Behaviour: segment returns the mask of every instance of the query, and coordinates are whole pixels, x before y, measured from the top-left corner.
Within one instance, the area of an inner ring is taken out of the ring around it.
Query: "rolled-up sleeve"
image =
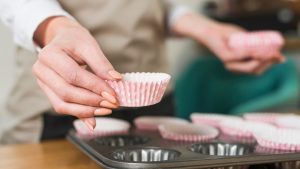
[[[182,16],[190,12],[193,12],[192,9],[187,6],[180,4],[177,3],[173,0],[164,0],[165,6],[166,4],[167,14],[167,26],[169,31],[171,35],[173,35],[172,28],[178,19]]]
[[[19,45],[29,50],[34,51],[35,49],[35,44],[33,40],[33,36],[35,31],[41,22],[42,23],[45,19],[54,16],[62,16],[71,17],[67,12],[63,10],[59,3],[55,0],[0,0],[0,17],[4,24],[8,26],[12,30],[13,34],[14,42]]]

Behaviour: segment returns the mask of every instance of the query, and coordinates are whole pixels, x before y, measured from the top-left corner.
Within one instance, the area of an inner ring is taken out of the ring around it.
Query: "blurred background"
[[[292,60],[291,62],[295,63],[297,70],[297,75],[300,75],[300,56],[300,42],[300,0],[191,0],[179,1],[178,2],[189,6],[198,12],[221,21],[235,23],[240,25],[250,30],[263,30],[274,29],[283,33],[287,42],[284,49],[287,54]],[[168,42],[168,55],[171,67],[171,72],[174,81],[179,81],[179,87],[185,79],[184,74],[190,68],[192,63],[207,55],[211,55],[206,49],[191,40],[185,39],[171,38]],[[0,22],[0,49],[1,55],[0,70],[1,68],[0,75],[1,80],[0,87],[0,106],[3,105],[4,100],[7,95],[14,80],[14,71],[13,67],[14,61],[14,57],[12,37],[9,31]],[[291,104],[284,104],[284,110],[294,111],[298,109],[298,96],[295,95],[291,96],[287,96],[287,102],[294,102]],[[183,104],[183,111],[192,111],[198,108],[186,110]],[[180,88],[178,97],[185,99],[186,96],[180,96]],[[279,111],[278,107],[270,106],[267,110],[271,107],[275,107],[273,108]],[[298,85],[297,81],[292,85]],[[272,102],[272,104],[276,104],[279,102]],[[292,101],[288,99],[292,96]],[[281,97],[281,95],[276,95],[277,97]],[[254,79],[257,80],[263,80],[261,79]],[[296,90],[292,90],[294,93]],[[235,83],[234,79],[232,82]]]

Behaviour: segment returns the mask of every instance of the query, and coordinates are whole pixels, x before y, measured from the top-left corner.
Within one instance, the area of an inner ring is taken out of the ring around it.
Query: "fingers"
[[[96,121],[94,117],[90,117],[92,118],[83,118],[81,119],[86,125],[89,129],[90,131],[94,131],[92,130],[94,129],[96,125]]]
[[[41,81],[39,80],[37,80],[37,81],[39,85],[46,94],[48,98],[53,106],[53,107],[57,113],[66,114],[75,116],[79,118],[86,118],[93,117],[94,115],[95,110],[96,112],[97,107],[88,106],[71,103],[68,103],[61,100],[48,86]]]
[[[226,69],[227,69],[234,72],[240,73],[244,73],[251,74],[255,73],[255,70],[260,66],[261,62],[257,60],[251,60],[247,61],[243,61],[229,62],[225,63],[225,65]]]
[[[54,51],[52,49],[47,49],[43,52],[39,54],[39,60],[40,62],[48,67],[53,70],[60,76],[69,84],[89,90],[101,96],[112,103],[117,105],[117,98],[116,100],[114,90],[110,88],[105,81],[88,71],[79,66],[73,59],[61,51]],[[49,56],[49,53],[51,53],[51,56]],[[46,50],[51,50],[53,51],[51,51],[52,52]]]
[[[268,62],[264,62],[255,70],[255,74],[260,75],[263,73],[275,63],[274,61],[266,61]]]
[[[275,55],[276,60],[280,61],[277,63],[284,63],[286,60],[285,56],[281,53],[279,52],[276,54]]]
[[[113,67],[99,47],[94,39],[92,43],[91,41],[89,47],[77,49],[75,52],[75,54],[79,56],[88,64],[95,74],[103,79],[108,80],[118,80],[122,79],[122,75],[113,68]]]
[[[50,69],[42,64],[38,61],[37,61],[34,66],[33,68],[35,73],[39,80],[40,80],[50,88],[58,96],[65,102],[74,103],[91,106],[98,107],[103,100],[104,102],[104,98],[92,92],[85,89],[76,87],[69,84],[64,81],[60,76]]]
[[[109,109],[96,107],[81,105],[72,103],[68,103],[61,100],[48,86],[41,81],[39,80],[37,80],[37,81],[39,85],[46,94],[48,98],[53,106],[56,112],[63,114],[66,114],[75,116],[79,118],[87,118],[94,117],[94,115],[106,115],[111,114],[111,110]]]
[[[249,57],[249,56],[244,55],[233,51],[228,45],[228,39],[223,37],[224,38],[216,38],[216,40],[211,42],[213,43],[207,46],[218,56],[221,61],[226,62],[240,61],[245,59]]]
[[[252,60],[245,61],[229,62],[225,63],[225,67],[229,70],[234,72],[241,73],[253,74],[260,75],[268,69],[273,65],[279,62],[277,61],[279,60],[271,60],[265,61],[252,59]],[[285,58],[283,57],[284,58],[283,63],[285,60]]]

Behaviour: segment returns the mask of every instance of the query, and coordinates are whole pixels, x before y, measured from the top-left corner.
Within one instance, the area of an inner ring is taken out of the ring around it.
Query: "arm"
[[[210,19],[204,16],[199,15],[191,11],[189,11],[182,15],[172,22],[170,29],[175,34],[192,38],[208,47],[212,52],[216,54],[219,59],[223,62],[225,67],[229,70],[236,72],[245,73],[260,74],[264,72],[267,68],[276,63],[280,63],[284,61],[284,57],[279,53],[275,56],[270,57],[260,56],[240,56],[233,52],[228,46],[228,40],[231,34],[243,31],[246,31],[239,27],[234,25],[221,23]]]
[[[29,50],[34,51],[35,49],[35,44],[33,40],[33,35],[39,24],[45,20],[49,17],[54,16],[63,16],[67,17],[72,18],[69,14],[62,9],[59,4],[56,0],[10,0],[0,0],[0,17],[4,24],[8,26],[12,30],[13,34],[14,42],[19,45]]]
[[[0,16],[9,27],[13,30],[15,42],[28,49],[34,50],[35,43],[42,48],[38,55],[37,60],[33,66],[33,71],[37,79],[38,84],[46,94],[55,110],[59,113],[73,115],[84,120],[90,129],[95,128],[95,122],[94,115],[105,115],[111,113],[111,109],[118,106],[114,91],[106,84],[105,80],[118,80],[122,78],[120,74],[116,72],[101,50],[96,41],[84,27],[83,27],[66,12],[63,10],[55,0],[14,0],[16,1],[1,0],[0,5],[1,11]],[[84,65],[88,65],[94,73],[92,73],[84,69]]]

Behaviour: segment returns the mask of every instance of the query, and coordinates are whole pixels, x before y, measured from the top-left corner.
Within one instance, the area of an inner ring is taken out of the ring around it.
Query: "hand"
[[[197,15],[193,13],[189,13],[181,17],[174,25],[173,30],[176,33],[194,38],[194,39],[208,47],[212,52],[216,54],[219,59],[223,62],[225,67],[229,70],[234,72],[254,74],[261,74],[271,66],[276,63],[282,63],[285,59],[280,52],[273,56],[260,55],[258,56],[247,56],[239,55],[232,50],[228,45],[228,41],[230,36],[234,33],[246,31],[241,28],[237,26],[229,24],[225,24],[214,21],[202,16]]]
[[[96,126],[94,115],[106,115],[111,113],[113,108],[117,108],[118,105],[114,91],[106,84],[105,80],[119,80],[123,77],[117,72],[116,72],[99,47],[96,41],[87,30],[74,20],[64,17],[54,17],[46,20],[40,25],[34,35],[34,39],[40,46],[45,47],[39,53],[38,58],[33,67],[33,71],[37,78],[38,83],[49,99],[56,112],[75,116],[84,120],[84,121],[91,130]],[[88,71],[83,67],[89,66],[94,73]]]

